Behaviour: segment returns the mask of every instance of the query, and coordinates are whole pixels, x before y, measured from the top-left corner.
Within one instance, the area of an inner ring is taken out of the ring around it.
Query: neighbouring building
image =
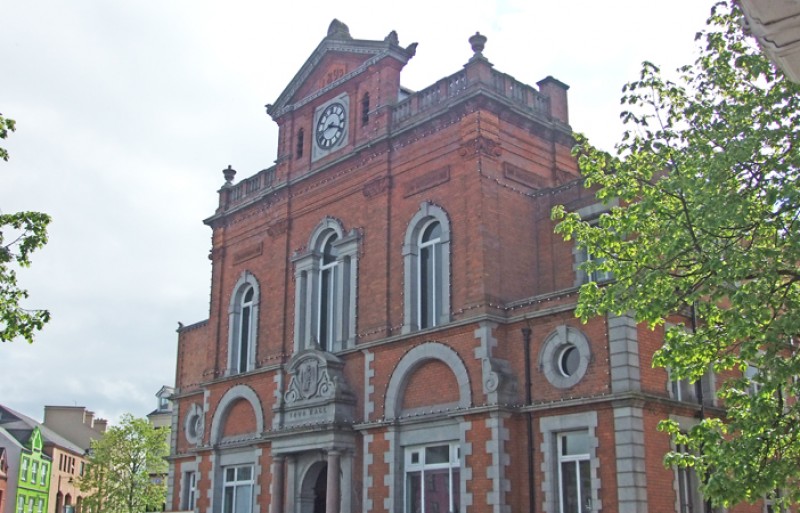
[[[8,452],[5,447],[0,447],[0,513],[3,513],[6,509],[6,498],[8,495]]]
[[[550,209],[559,203],[591,220],[607,208],[582,186],[573,156],[566,85],[549,75],[532,87],[495,68],[484,54],[485,36],[474,34],[469,62],[419,92],[401,87],[401,71],[416,52],[416,44],[402,46],[395,31],[378,41],[354,39],[345,25],[334,19],[327,34],[267,112],[279,126],[276,164],[237,181],[231,165],[225,171],[217,209],[205,222],[212,230],[209,319],[179,328],[168,508],[208,513],[463,512],[621,513],[706,511],[692,470],[665,468],[661,460],[671,441],[655,429],[660,420],[671,416],[689,428],[703,412],[714,408],[712,375],[697,386],[669,381],[668,373],[649,364],[664,335],[637,325],[631,316],[606,316],[582,324],[574,318],[578,287],[588,279],[602,281],[609,276],[586,276],[577,266],[591,256],[553,233]],[[762,504],[730,511],[761,512]],[[531,48],[531,64],[544,48]]]
[[[7,462],[8,452],[5,447],[0,447],[0,513],[5,512],[5,502],[7,495],[8,465],[8,460]]]
[[[147,418],[154,427],[159,428],[172,428],[172,411],[173,413],[171,397],[174,392],[174,387],[167,386],[165,385],[155,394],[158,402],[155,410],[147,414]]]
[[[83,474],[86,463],[87,449],[67,438],[44,424],[0,404],[0,453],[4,452],[7,465],[7,479],[4,509],[0,508],[0,513],[80,513],[83,499],[87,494],[78,490],[77,481]],[[45,416],[50,408],[61,408],[47,406],[45,410]]]
[[[46,405],[44,409],[44,425],[80,447],[85,451],[90,449],[92,440],[100,439],[109,424],[106,419],[96,418],[94,413],[81,406],[62,406]]]
[[[9,496],[5,502],[5,513],[42,513],[48,511],[52,457],[44,452],[44,439],[39,423],[6,407],[0,406],[0,446],[4,447],[8,456],[7,489]]]

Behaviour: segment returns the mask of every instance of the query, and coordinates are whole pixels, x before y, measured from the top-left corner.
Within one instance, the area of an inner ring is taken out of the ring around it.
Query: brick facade
[[[583,325],[573,317],[581,276],[574,247],[553,233],[552,206],[598,211],[594,197],[580,185],[568,121],[567,86],[549,76],[532,88],[492,68],[479,36],[470,37],[474,53],[462,70],[415,94],[400,87],[400,73],[417,46],[401,47],[394,32],[381,41],[353,40],[344,24],[334,21],[327,35],[268,112],[280,127],[276,165],[238,181],[228,168],[217,211],[205,221],[213,230],[211,293],[209,319],[180,329],[168,508],[224,512],[237,492],[242,510],[262,513],[389,512],[455,510],[468,512],[561,511],[561,489],[575,474],[582,512],[681,512],[675,472],[660,463],[670,441],[655,430],[656,421],[672,415],[698,417],[700,405],[671,398],[666,371],[651,368],[650,359],[661,338],[626,317],[598,318]],[[239,480],[235,469],[250,469],[253,478]],[[328,115],[337,103],[346,114]],[[526,389],[526,369],[530,376],[530,401]]]

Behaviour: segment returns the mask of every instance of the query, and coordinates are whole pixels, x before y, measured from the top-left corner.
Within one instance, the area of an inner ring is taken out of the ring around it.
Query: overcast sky
[[[17,120],[17,132],[4,142],[12,160],[0,164],[0,211],[39,210],[53,215],[49,244],[33,256],[33,266],[19,277],[32,296],[26,306],[50,309],[53,318],[32,346],[21,341],[0,345],[0,402],[41,421],[45,404],[84,406],[115,423],[125,411],[141,417],[156,407],[155,394],[162,385],[174,385],[178,320],[187,325],[207,318],[210,286],[210,229],[201,223],[215,211],[223,168],[232,164],[240,179],[272,165],[276,155],[277,127],[265,113],[264,104],[274,102],[326,33],[332,18],[347,24],[354,39],[381,39],[395,29],[403,46],[418,41],[417,53],[403,71],[402,84],[417,91],[461,69],[472,54],[467,39],[478,30],[489,38],[484,53],[497,69],[531,85],[550,74],[568,85],[571,126],[608,150],[620,136],[620,86],[636,77],[644,59],[671,69],[694,60],[694,33],[703,28],[712,0],[646,1],[463,1],[331,1],[67,0],[7,1],[0,6],[0,113]]]

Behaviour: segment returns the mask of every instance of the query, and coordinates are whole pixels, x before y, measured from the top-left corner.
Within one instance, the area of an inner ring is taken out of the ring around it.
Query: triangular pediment
[[[374,64],[385,58],[392,58],[404,65],[414,56],[416,49],[416,42],[405,48],[400,47],[397,34],[393,31],[382,40],[377,41],[353,39],[344,23],[334,19],[331,23],[327,34],[275,102],[267,107],[267,111],[273,119],[277,119],[286,112],[305,104],[365,71]]]

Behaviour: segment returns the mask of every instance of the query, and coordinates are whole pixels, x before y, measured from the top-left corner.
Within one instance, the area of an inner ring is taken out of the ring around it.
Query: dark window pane
[[[577,468],[575,462],[565,462],[561,464],[562,505],[562,509],[561,513],[582,513],[579,509],[578,485],[576,473]]]
[[[441,446],[427,447],[425,450],[425,464],[427,465],[439,463],[449,463],[449,445],[443,445]]]
[[[406,513],[422,513],[421,481],[421,472],[409,472],[407,475],[407,488]]]

